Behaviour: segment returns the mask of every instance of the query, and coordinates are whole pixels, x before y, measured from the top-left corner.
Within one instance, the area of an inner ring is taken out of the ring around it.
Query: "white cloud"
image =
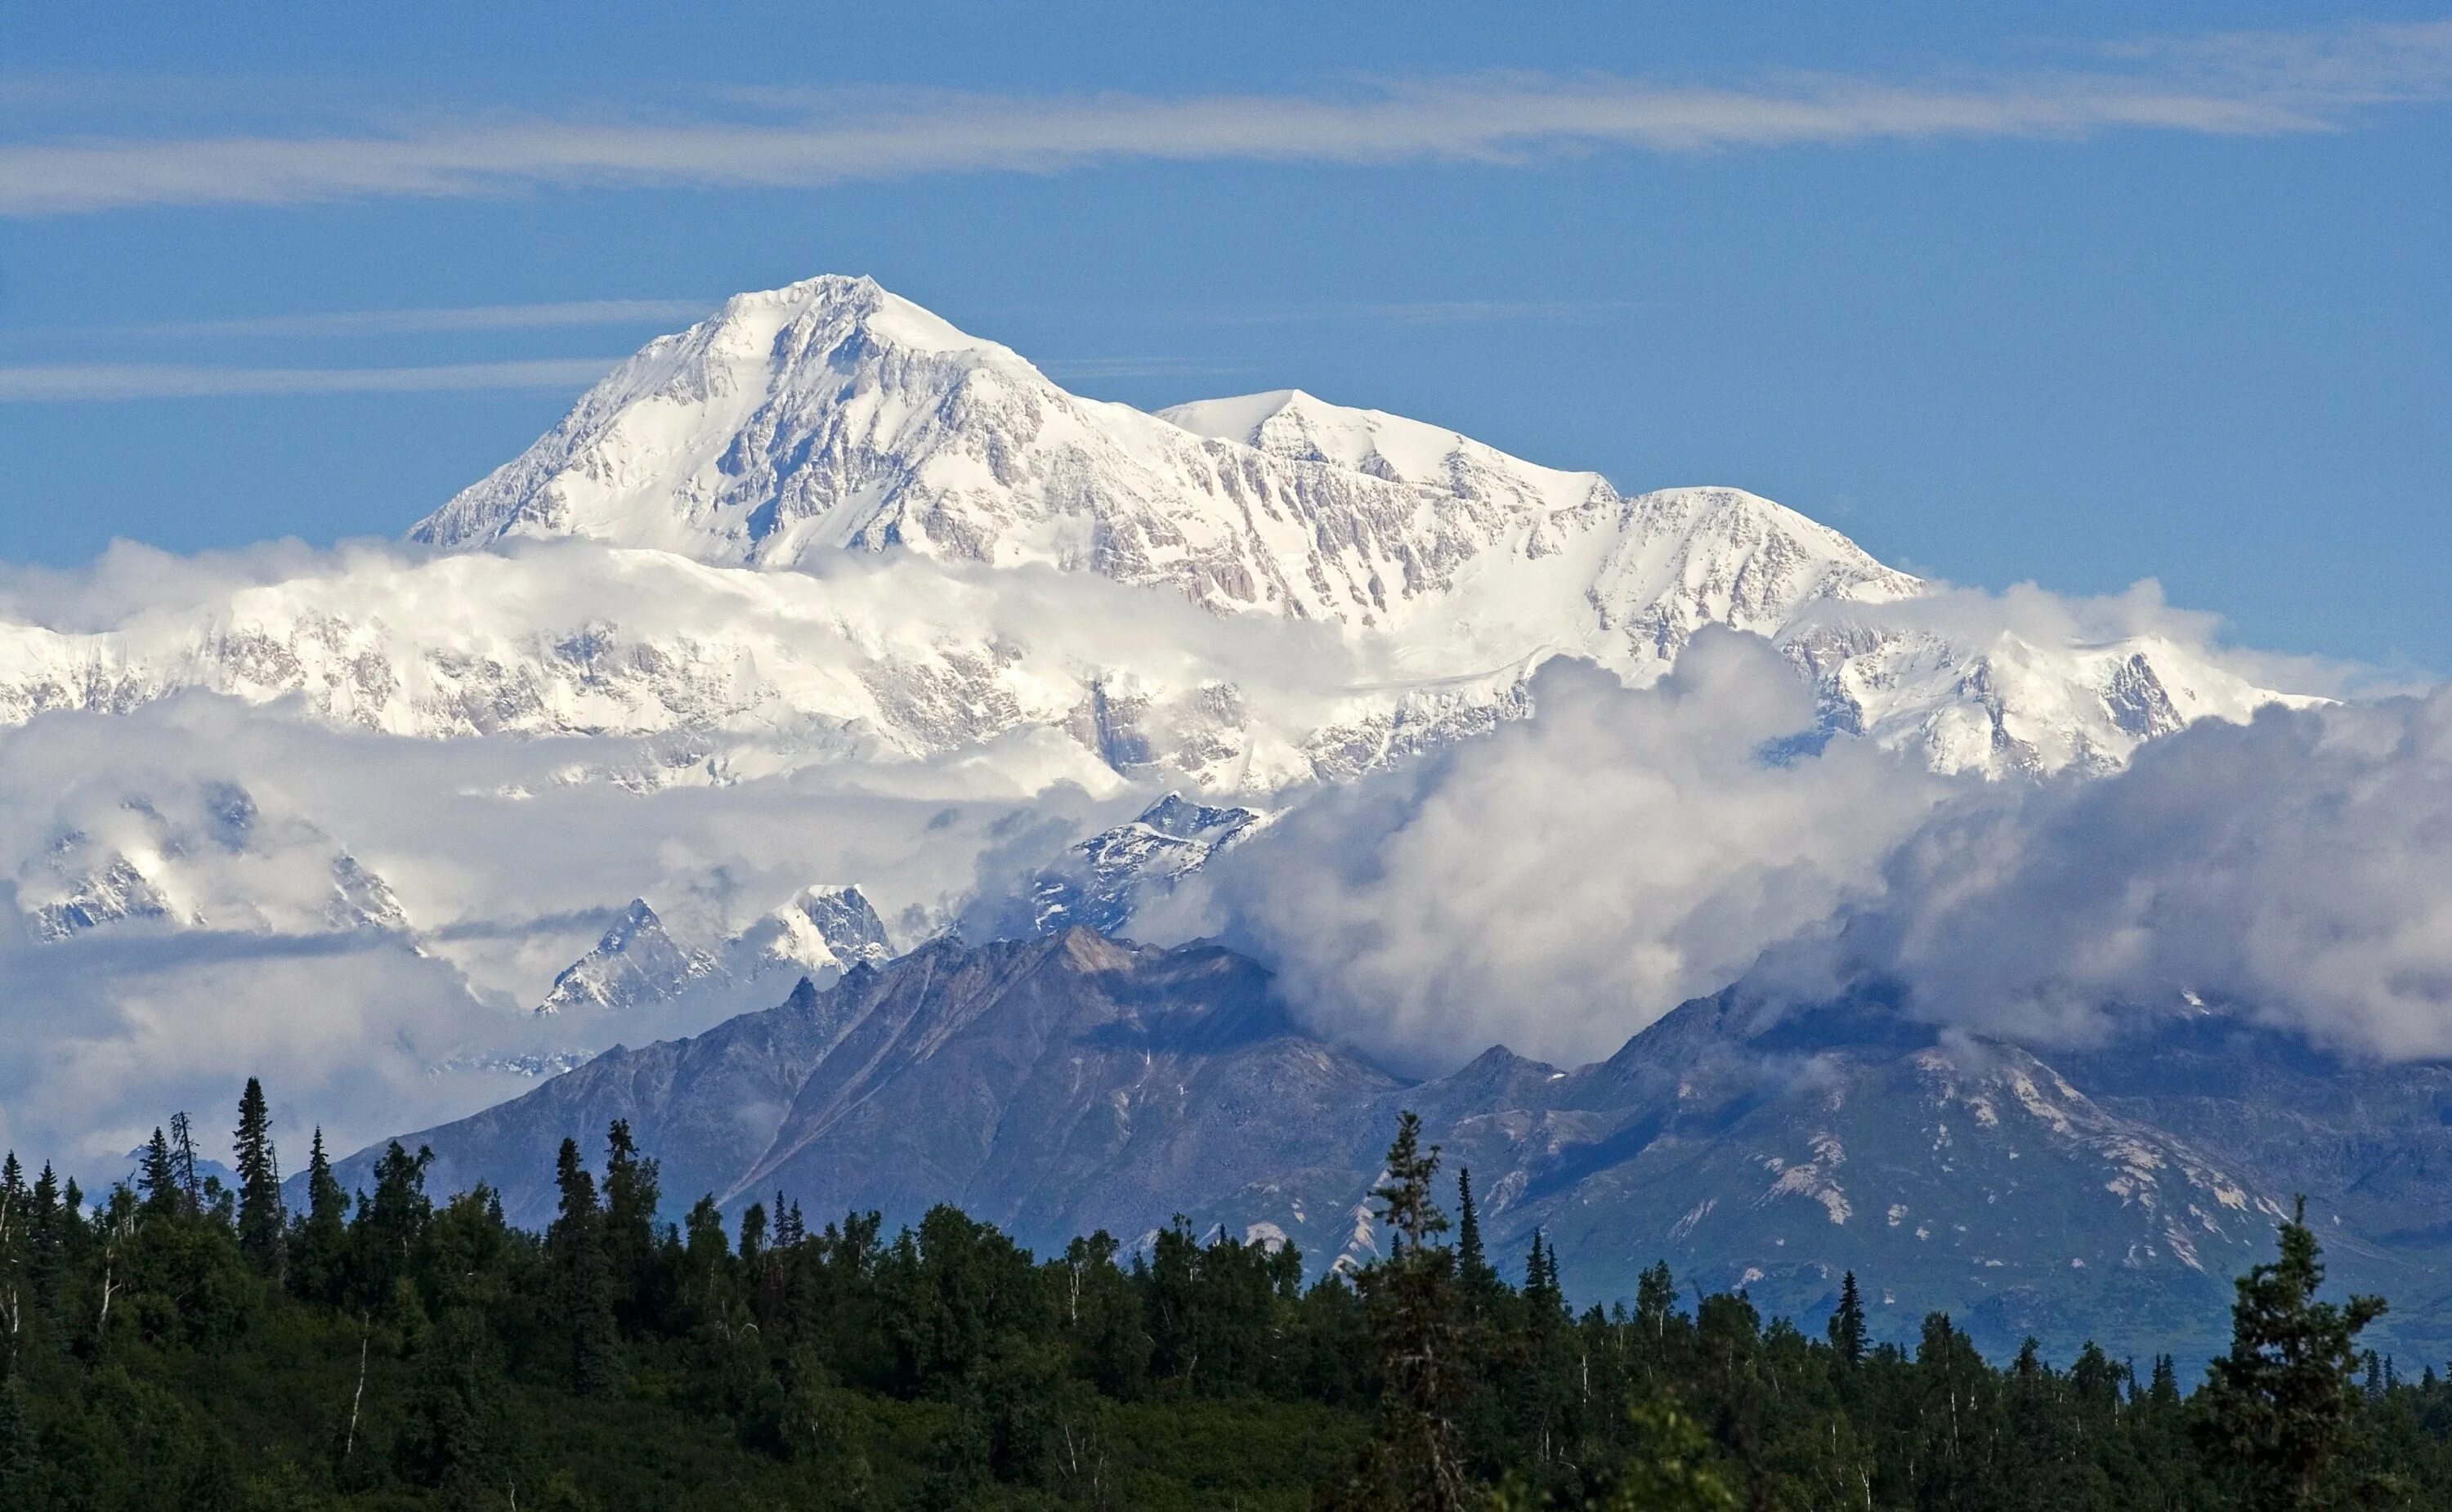
[[[0,1144],[95,1172],[181,1107],[219,1119],[247,1074],[262,1074],[287,1118],[322,1122],[338,1149],[487,1106],[533,1085],[504,1070],[436,1071],[456,1059],[643,1043],[703,1029],[702,1019],[650,1011],[536,1020],[525,1011],[632,896],[645,896],[685,938],[711,944],[812,883],[858,883],[905,945],[937,928],[970,893],[979,854],[1004,845],[1022,820],[1076,835],[1111,809],[1062,784],[1018,794],[1006,772],[1014,754],[979,748],[939,764],[823,766],[732,785],[632,793],[605,780],[571,780],[575,766],[640,757],[648,741],[403,740],[326,728],[225,698],[188,694],[121,716],[51,715],[0,734]],[[20,918],[116,855],[129,856],[150,878],[170,917],[128,919],[41,944]],[[339,854],[386,880],[417,933],[334,929],[325,917]],[[304,1154],[303,1126],[284,1131],[293,1160]]]
[[[1157,938],[1213,933],[1257,954],[1281,972],[1291,1000],[1318,1028],[1418,1070],[1444,1070],[1494,1042],[1567,1063],[1604,1056],[1669,1008],[1741,975],[1761,952],[1879,887],[1881,863],[1953,784],[1859,739],[1792,743],[1815,726],[1811,698],[1791,667],[1757,638],[1707,630],[1656,687],[1634,692],[1587,662],[1551,661],[1534,677],[1532,717],[1415,765],[1315,795],[1135,926]]]
[[[1164,939],[1214,933],[1276,968],[1295,1007],[1319,1029],[1424,1072],[1447,1069],[1492,1042],[1563,1063],[1602,1057],[1679,1001],[1740,981],[1768,1003],[1806,1009],[1863,981],[1903,989],[1909,1011],[1938,1023],[2043,1045],[2098,1037],[2126,1010],[2176,1010],[2188,995],[2348,1052],[2395,1059],[2452,1057],[2452,690],[2295,709],[2270,705],[2246,725],[2206,720],[2146,745],[2121,773],[1986,782],[1940,780],[1907,758],[1843,737],[1802,751],[1781,740],[1811,722],[1790,669],[1766,650],[1722,632],[1702,637],[1657,689],[1632,692],[1579,663],[1551,663],[1534,683],[1534,717],[1409,768],[1315,795],[1139,920],[1136,932]],[[1998,599],[1953,595],[1931,609],[1962,636],[2003,627],[2066,636],[2112,619],[2126,632],[2203,629],[2146,589],[2109,600],[2065,600],[2029,588]]]
[[[1241,94],[1164,98],[1111,92],[1061,98],[867,91],[803,104],[769,90],[766,118],[546,118],[508,115],[369,134],[31,141],[0,147],[0,215],[42,215],[154,205],[279,205],[381,196],[487,196],[576,187],[803,187],[944,172],[1063,170],[1107,162],[1518,163],[1598,149],[1673,151],[1942,138],[2078,137],[2133,128],[2215,134],[2269,134],[2335,129],[2362,108],[2442,98],[2452,87],[2452,23],[2167,40],[2113,49],[2098,68],[1914,83],[1827,74],[1790,76],[1749,88],[1684,86],[1602,75],[1498,75],[1398,81],[1349,96]]]
[[[2116,777],[2001,790],[1944,812],[1887,865],[1887,901],[1851,920],[1833,959],[1840,971],[1903,981],[1920,1012],[1971,1028],[2044,1039],[2089,1036],[2115,1006],[2171,1008],[2185,992],[2350,1051],[2398,1058],[2452,1056],[2452,688],[2426,695],[2293,712],[2270,707],[2246,727],[2207,722],[2148,746]]]

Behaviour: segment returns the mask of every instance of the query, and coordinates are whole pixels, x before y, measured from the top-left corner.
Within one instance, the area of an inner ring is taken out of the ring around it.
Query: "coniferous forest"
[[[542,1235],[508,1227],[491,1192],[427,1193],[425,1155],[390,1147],[367,1193],[344,1193],[316,1137],[305,1212],[285,1211],[264,1092],[251,1081],[238,1110],[231,1189],[199,1171],[198,1134],[184,1116],[152,1138],[135,1180],[95,1199],[10,1156],[0,1179],[0,1508],[25,1509],[1041,1507],[2278,1508],[2452,1505],[2452,1384],[2360,1349],[2378,1299],[2322,1300],[2322,1255],[2304,1222],[2282,1226],[2276,1258],[2239,1280],[2232,1352],[2188,1383],[2166,1358],[2138,1365],[2090,1346],[2073,1361],[1987,1362],[1938,1313],[1909,1345],[1869,1340],[1853,1275],[1824,1328],[1762,1317],[1742,1293],[1691,1294],[1655,1266],[1631,1306],[1577,1307],[1547,1245],[1503,1259],[1484,1252],[1468,1172],[1447,1172],[1404,1117],[1376,1200],[1383,1259],[1307,1285],[1297,1253],[1176,1225],[1132,1254],[1102,1233],[1042,1259],[948,1207],[890,1236],[873,1214],[811,1225],[788,1201],[752,1206],[728,1226],[708,1198],[662,1225],[657,1163],[615,1123],[602,1150],[561,1149],[559,1214]]]

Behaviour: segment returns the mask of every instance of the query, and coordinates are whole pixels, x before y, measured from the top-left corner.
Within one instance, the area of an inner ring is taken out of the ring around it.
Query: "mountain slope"
[[[1307,1032],[1279,1007],[1260,968],[1217,948],[1134,948],[1078,928],[1037,940],[968,948],[949,938],[687,1040],[610,1052],[486,1113],[410,1137],[438,1152],[437,1183],[496,1182],[515,1217],[548,1213],[553,1149],[567,1136],[595,1149],[610,1118],[624,1117],[663,1164],[673,1208],[711,1191],[734,1210],[780,1191],[819,1219],[871,1208],[906,1222],[938,1201],[957,1202],[1043,1249],[1102,1226],[1131,1244],[1180,1212],[1198,1227],[1298,1242],[1314,1269],[1379,1253],[1369,1199],[1397,1111],[1417,1110],[1451,1169],[1471,1168],[1492,1253],[1519,1255],[1536,1227],[1553,1243],[1578,1295],[1627,1298],[1654,1259],[1704,1286],[1748,1289],[1766,1309],[1811,1319],[1829,1306],[1845,1269],[1859,1273],[1880,1335],[1909,1338],[1925,1310],[1949,1310],[1987,1348],[2006,1352],[2030,1332],[2063,1357],[2091,1336],[2130,1351],[2215,1352],[2229,1277],[2268,1253],[2271,1228],[2294,1189],[2313,1199],[2339,1281],[2394,1296],[2389,1340],[2430,1352],[2452,1339],[2452,1304],[2437,1279],[2452,1247],[2442,1214],[2440,1122],[2406,1116],[2445,1099],[2443,1067],[2369,1068],[2344,1092],[2321,1074],[2273,1070],[2275,1045],[2201,1024],[2056,1057],[1903,1019],[1878,992],[1773,1016],[1734,992],[1686,1004],[1593,1066],[1563,1070],[1494,1048],[1447,1076],[1410,1084]],[[371,1149],[344,1168],[363,1182]]]
[[[611,1119],[623,1117],[664,1164],[666,1198],[682,1205],[711,1191],[735,1208],[782,1186],[817,1216],[869,1206],[907,1219],[934,1201],[957,1200],[1042,1244],[1103,1225],[1136,1234],[1165,1219],[1168,1204],[1229,1193],[1301,1159],[1321,1129],[1362,1118],[1396,1079],[1292,1029],[1256,964],[1214,948],[1167,951],[1125,946],[1078,928],[1032,941],[968,947],[940,938],[878,971],[860,964],[824,992],[803,984],[781,1007],[741,1015],[693,1039],[612,1051],[509,1103],[404,1139],[434,1149],[438,1188],[493,1182],[514,1219],[538,1222],[553,1208],[552,1154],[565,1136],[594,1149]],[[376,1150],[343,1163],[344,1180],[364,1183]]]

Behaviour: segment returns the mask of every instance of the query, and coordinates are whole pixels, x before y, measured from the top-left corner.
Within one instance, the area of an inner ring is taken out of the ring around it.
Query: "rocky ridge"
[[[2269,1252],[2271,1227],[2294,1189],[2316,1204],[2338,1280],[2394,1295],[2393,1337],[2426,1351],[2452,1338],[2441,1195],[2423,1174],[2443,1157],[2443,1127],[2380,1121],[2366,1109],[2442,1098],[2442,1067],[2370,1068],[2356,1096],[2331,1090],[2323,1068],[2269,1070],[2272,1048],[2234,1019],[2136,1018],[2115,1050],[2068,1053],[1940,1031],[1905,1017],[1878,992],[1774,1015],[1735,990],[1677,1009],[1602,1063],[1561,1070],[1494,1048],[1445,1077],[1412,1083],[1305,1031],[1254,963],[1215,947],[1130,947],[1078,926],[1038,939],[970,947],[949,937],[688,1039],[614,1051],[479,1116],[405,1137],[434,1149],[441,1188],[494,1182],[516,1218],[550,1214],[552,1152],[566,1136],[592,1148],[618,1116],[665,1163],[665,1197],[677,1209],[707,1191],[733,1210],[781,1191],[818,1219],[876,1208],[897,1222],[951,1200],[1043,1248],[1099,1227],[1135,1245],[1180,1213],[1199,1228],[1299,1244],[1314,1270],[1376,1254],[1368,1198],[1397,1109],[1416,1109],[1451,1169],[1470,1167],[1493,1251],[1519,1254],[1536,1227],[1552,1240],[1579,1296],[1631,1297],[1640,1268],[1663,1258],[1689,1283],[1748,1290],[1766,1309],[1810,1320],[1829,1306],[1845,1269],[1866,1279],[1879,1333],[1908,1338],[1925,1309],[1947,1309],[1996,1351],[2032,1332],[2064,1357],[2086,1338],[2199,1357],[2217,1347],[2228,1277]],[[342,1168],[362,1182],[373,1149]]]

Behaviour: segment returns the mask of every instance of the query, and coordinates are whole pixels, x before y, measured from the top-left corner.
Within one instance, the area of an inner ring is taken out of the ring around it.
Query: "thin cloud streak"
[[[370,393],[573,389],[592,384],[618,364],[619,358],[554,359],[377,368],[245,368],[169,364],[118,363],[58,364],[0,367],[0,403],[35,403]]]
[[[1393,82],[1373,95],[1347,98],[1255,94],[1162,98],[1117,93],[1060,98],[866,92],[826,113],[787,121],[503,118],[388,135],[65,141],[0,147],[0,215],[30,216],[166,205],[282,205],[375,197],[478,197],[589,187],[798,187],[948,172],[1061,170],[1118,161],[1518,165],[1612,148],[1668,152],[1954,138],[2082,138],[2125,129],[2257,136],[2338,129],[2360,108],[2442,99],[2452,92],[2452,22],[2167,40],[2106,50],[2109,67],[1925,84],[1805,74],[1755,88],[1664,86],[1607,75],[1497,75]]]
[[[1525,301],[1460,299],[1418,302],[1334,304],[1271,309],[1204,311],[1179,316],[1183,323],[1207,325],[1261,325],[1343,322],[1354,322],[1417,326],[1473,324],[1587,319],[1638,309],[1668,307],[1669,302],[1625,299]]]
[[[455,307],[330,312],[172,323],[112,328],[119,334],[167,338],[238,338],[260,337],[333,338],[576,327],[698,320],[713,309],[717,301],[632,299]]]

